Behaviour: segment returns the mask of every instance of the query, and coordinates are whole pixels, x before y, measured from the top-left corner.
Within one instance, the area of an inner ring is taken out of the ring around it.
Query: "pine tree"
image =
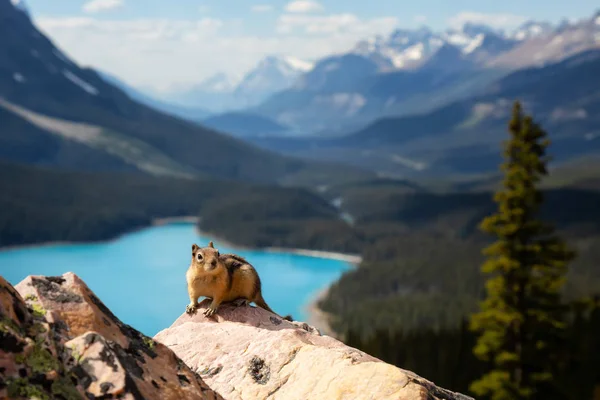
[[[498,211],[482,221],[480,229],[497,237],[497,241],[485,249],[484,253],[488,258],[482,267],[483,273],[491,275],[486,284],[487,296],[481,305],[480,311],[471,317],[471,329],[479,334],[474,350],[475,356],[489,363],[492,369],[469,387],[476,395],[494,400],[508,400],[541,398],[551,390],[554,368],[557,364],[565,325],[565,308],[561,301],[561,289],[564,282],[567,266],[574,256],[561,239],[555,235],[552,226],[539,220],[539,210],[543,200],[542,194],[536,186],[547,171],[546,149],[549,144],[546,133],[528,116],[523,116],[519,102],[514,103],[512,119],[509,124],[510,140],[505,143],[504,157],[505,161],[501,168],[504,172],[503,188],[496,193],[494,199],[498,206]]]

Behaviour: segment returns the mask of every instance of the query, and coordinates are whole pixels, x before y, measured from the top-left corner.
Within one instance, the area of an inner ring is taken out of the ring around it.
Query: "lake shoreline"
[[[307,320],[305,322],[310,325],[315,327],[324,335],[330,336],[339,340],[339,337],[331,327],[330,315],[319,308],[318,303],[327,296],[330,286],[328,286],[317,293],[309,303],[305,307],[305,312],[307,316]]]
[[[219,244],[239,250],[258,251],[273,253],[288,253],[297,255],[301,255],[318,258],[334,259],[335,260],[347,262],[353,266],[356,266],[362,262],[362,255],[330,251],[320,250],[316,250],[297,248],[273,247],[253,247],[237,244],[208,231],[201,230],[196,223],[196,229],[199,235],[211,238],[217,248]],[[200,218],[196,221],[199,222]]]
[[[296,248],[269,247],[261,248],[250,247],[236,244],[209,232],[202,231],[199,227],[200,218],[196,216],[181,216],[177,217],[166,217],[153,219],[150,224],[130,229],[114,236],[109,239],[89,241],[57,241],[23,244],[0,247],[0,252],[22,250],[30,248],[34,248],[67,245],[79,245],[109,243],[121,239],[123,236],[135,233],[155,226],[159,226],[171,224],[187,223],[194,224],[197,235],[208,237],[214,237],[214,242],[218,241],[225,246],[240,250],[261,251],[272,253],[286,253],[318,258],[332,259],[349,263],[352,267],[356,267],[363,260],[360,255],[337,252]],[[318,302],[328,294],[329,286],[317,293],[309,303],[304,305],[308,323],[319,328],[322,333],[331,336],[335,336],[329,324],[329,316],[318,307]]]

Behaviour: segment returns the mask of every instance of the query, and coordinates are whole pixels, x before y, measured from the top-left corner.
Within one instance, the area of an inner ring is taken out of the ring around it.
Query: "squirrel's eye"
[[[197,260],[200,261],[204,260],[203,259],[203,258],[202,254],[198,254],[197,256]]]

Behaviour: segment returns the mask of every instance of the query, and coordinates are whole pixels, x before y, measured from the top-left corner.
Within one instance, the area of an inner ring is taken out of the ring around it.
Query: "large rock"
[[[110,311],[76,275],[68,273],[60,277],[30,276],[16,286],[16,290],[0,276],[0,398],[79,399],[95,398],[152,399],[223,399],[217,393],[208,387],[206,383],[169,349],[121,322]]]
[[[318,332],[315,328],[300,322],[288,322],[260,308],[223,304],[215,317],[207,318],[201,313],[208,303],[204,300],[195,316],[184,314],[169,328],[158,333],[153,340],[119,321],[76,275],[68,273],[58,277],[29,276],[14,288],[0,276],[0,398],[21,399],[29,398],[48,399],[181,399],[324,399],[465,400],[471,398],[440,388],[411,372],[394,367]]]
[[[192,316],[184,314],[175,321],[172,326],[158,333],[153,339],[169,347],[213,389],[227,399],[235,400],[248,399],[280,399],[284,400],[303,399],[346,399],[409,400],[426,399],[465,400],[471,398],[441,388],[409,371],[392,366],[327,336],[323,336],[314,328],[302,323],[293,323],[283,320],[264,310],[250,306],[238,307],[224,303],[213,318],[205,317],[202,312],[209,304],[206,300],[201,303],[197,313]]]

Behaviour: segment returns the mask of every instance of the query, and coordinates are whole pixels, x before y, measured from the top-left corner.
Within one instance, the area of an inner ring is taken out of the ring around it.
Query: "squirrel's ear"
[[[195,253],[199,248],[200,247],[196,244],[193,244],[192,247],[192,253]]]
[[[214,248],[213,242],[211,240],[208,245],[208,247],[213,248]]]

